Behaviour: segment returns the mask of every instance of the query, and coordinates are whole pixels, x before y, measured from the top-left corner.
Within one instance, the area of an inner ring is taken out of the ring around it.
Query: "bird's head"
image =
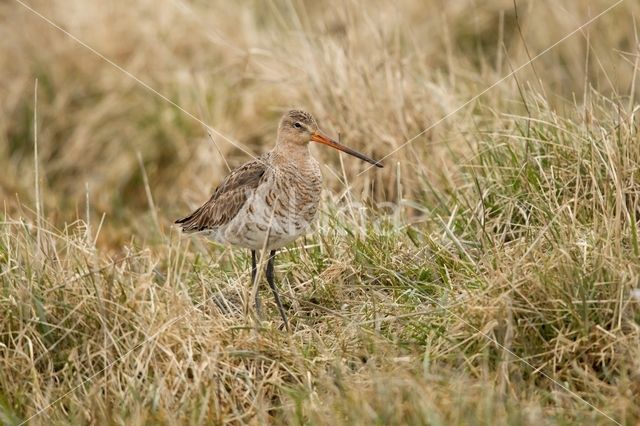
[[[366,156],[330,138],[319,131],[316,121],[312,115],[304,111],[298,110],[290,110],[284,114],[280,122],[278,130],[278,144],[294,144],[300,146],[306,146],[310,141],[326,145],[349,154],[378,167],[384,167],[381,163]]]

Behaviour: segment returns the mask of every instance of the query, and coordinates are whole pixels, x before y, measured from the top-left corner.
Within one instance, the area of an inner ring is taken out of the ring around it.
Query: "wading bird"
[[[252,261],[252,282],[254,286],[257,272],[256,253],[260,249],[269,253],[265,274],[285,326],[288,330],[287,318],[274,281],[274,258],[277,250],[305,234],[316,217],[320,199],[322,178],[318,162],[310,154],[309,145],[311,141],[330,146],[379,167],[384,167],[380,163],[327,137],[320,132],[313,116],[301,110],[291,110],[284,114],[279,124],[276,144],[273,149],[232,171],[215,190],[209,200],[191,214],[175,222],[187,233],[201,232],[220,243],[251,249]],[[255,299],[256,310],[259,317],[261,311],[259,294],[256,290]]]

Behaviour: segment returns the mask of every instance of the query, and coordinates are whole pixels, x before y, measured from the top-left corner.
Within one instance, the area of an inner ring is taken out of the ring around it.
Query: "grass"
[[[13,1],[0,5],[0,195],[4,199],[0,225],[0,422],[8,424],[204,424],[249,423],[342,424],[634,424],[640,421],[640,252],[637,221],[640,213],[637,19],[640,9],[634,2],[624,2],[482,96],[403,147],[406,142],[614,2],[469,1],[333,2],[328,6],[302,2],[154,2],[139,0],[132,2],[32,2],[28,4],[215,129],[208,130]],[[315,113],[325,131],[378,159],[393,151],[382,170],[319,148],[312,151],[321,162],[326,186],[317,230],[279,253],[275,272],[294,328],[290,335],[280,330],[277,311],[266,285],[262,287],[267,319],[258,323],[253,312],[247,252],[180,235],[170,223],[206,198],[228,169],[271,146],[279,114],[293,104]]]

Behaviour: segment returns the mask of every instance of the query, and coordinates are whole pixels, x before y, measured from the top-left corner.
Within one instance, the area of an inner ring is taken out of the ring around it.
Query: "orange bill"
[[[337,142],[317,131],[311,135],[311,140],[318,143],[324,144],[358,158],[369,163],[381,168],[384,166],[381,163],[366,156],[365,155]]]

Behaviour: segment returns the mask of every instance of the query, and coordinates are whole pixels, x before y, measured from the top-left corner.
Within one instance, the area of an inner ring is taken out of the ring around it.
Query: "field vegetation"
[[[497,0],[301,1],[8,0],[0,3],[0,422],[6,424],[128,424],[472,424],[525,425],[556,424],[638,424],[640,420],[640,270],[639,3],[629,0]],[[171,223],[204,201],[230,169],[271,148],[280,114],[294,105],[315,114],[326,133],[375,158],[385,158],[383,170],[322,147],[311,147],[322,166],[325,188],[318,228],[280,252],[275,272],[293,328],[285,333],[266,283],[262,288],[266,315],[258,322],[252,305],[248,252],[181,235]]]

